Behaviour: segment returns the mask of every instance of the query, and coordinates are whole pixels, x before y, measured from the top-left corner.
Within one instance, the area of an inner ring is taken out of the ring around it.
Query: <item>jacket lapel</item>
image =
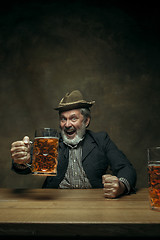
[[[91,152],[95,147],[95,142],[93,138],[92,138],[88,132],[87,132],[83,143],[82,150],[82,160],[83,162],[86,158]]]
[[[68,158],[68,149],[62,141],[60,141],[59,144],[59,152],[61,153],[62,152],[64,157],[67,158]]]
[[[63,178],[67,169],[68,163],[69,152],[68,148],[64,145],[62,141],[60,141],[59,144],[59,148],[58,163],[58,168],[57,166],[58,176],[59,178]]]

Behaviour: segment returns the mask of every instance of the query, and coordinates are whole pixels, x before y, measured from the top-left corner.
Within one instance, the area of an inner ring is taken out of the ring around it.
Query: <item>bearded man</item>
[[[59,111],[59,120],[61,132],[61,136],[59,142],[59,152],[58,159],[57,176],[51,177],[47,177],[43,185],[43,188],[99,188],[104,188],[104,196],[108,198],[115,198],[121,195],[130,193],[135,190],[136,178],[136,172],[132,165],[125,155],[120,151],[110,138],[106,132],[100,132],[96,133],[87,129],[91,120],[91,115],[90,108],[96,102],[92,101],[88,101],[84,100],[81,91],[75,90],[70,93],[66,93],[65,97],[60,101],[58,107],[54,109]],[[22,141],[13,142],[11,147],[12,163],[12,170],[21,174],[27,174],[31,172],[25,163],[31,163],[32,157],[29,137],[25,136]],[[110,165],[113,175],[105,173]]]

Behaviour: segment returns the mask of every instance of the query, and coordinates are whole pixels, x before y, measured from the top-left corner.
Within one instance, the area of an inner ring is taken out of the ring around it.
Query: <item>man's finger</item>
[[[15,141],[17,142],[13,142],[11,145],[12,149],[14,147],[25,146],[24,142],[22,141]]]
[[[11,149],[11,153],[18,152],[29,152],[29,149],[25,146],[21,146],[17,147],[12,147]]]
[[[115,184],[114,183],[106,182],[108,183],[104,183],[104,188],[113,188]]]
[[[111,199],[115,198],[116,197],[116,193],[114,192],[106,192],[105,194],[104,192],[104,197]]]
[[[14,152],[12,155],[13,158],[22,158],[27,156],[27,152],[23,151],[19,151],[21,152]]]
[[[108,182],[112,183],[113,182],[117,182],[118,180],[119,179],[115,176],[109,175],[103,175],[102,178],[103,184]]]
[[[15,163],[22,164],[28,163],[28,159],[27,161],[26,157],[22,157],[24,158],[17,159],[13,162]]]

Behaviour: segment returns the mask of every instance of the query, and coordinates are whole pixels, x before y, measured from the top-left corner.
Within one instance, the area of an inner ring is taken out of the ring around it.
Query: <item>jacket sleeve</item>
[[[25,175],[31,173],[30,167],[29,169],[28,167],[23,169],[17,167],[16,164],[13,163],[13,161],[12,161],[12,165],[11,170],[12,170],[17,173],[20,174],[24,174]]]
[[[113,173],[113,175],[117,176],[118,178],[122,178],[126,179],[129,183],[130,185],[131,191],[135,191],[136,180],[137,178],[136,171],[130,162],[122,151],[121,152],[106,133],[106,135],[104,141],[104,146],[106,155],[109,162],[110,167]]]
[[[14,163],[12,159],[12,163],[11,170],[12,170],[17,173],[20,174],[24,174],[25,175],[31,173],[31,171],[29,167],[22,169],[24,168],[19,168],[18,169],[17,164]]]

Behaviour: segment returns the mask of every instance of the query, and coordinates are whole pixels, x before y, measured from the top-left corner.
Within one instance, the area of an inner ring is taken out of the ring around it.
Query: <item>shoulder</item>
[[[85,134],[89,135],[99,146],[99,144],[102,145],[102,143],[106,142],[110,139],[108,133],[104,131],[100,132],[94,132],[90,130],[87,130],[87,133]]]
[[[110,138],[107,132],[104,131],[100,132],[95,132],[88,130],[87,129],[87,133],[98,146],[101,150],[109,151],[110,150],[117,150],[117,146],[116,145]]]
[[[96,139],[97,137],[97,139],[100,138],[104,138],[109,135],[108,134],[108,133],[104,131],[98,132],[94,132],[90,130],[87,130],[87,134],[88,134],[92,137]]]

